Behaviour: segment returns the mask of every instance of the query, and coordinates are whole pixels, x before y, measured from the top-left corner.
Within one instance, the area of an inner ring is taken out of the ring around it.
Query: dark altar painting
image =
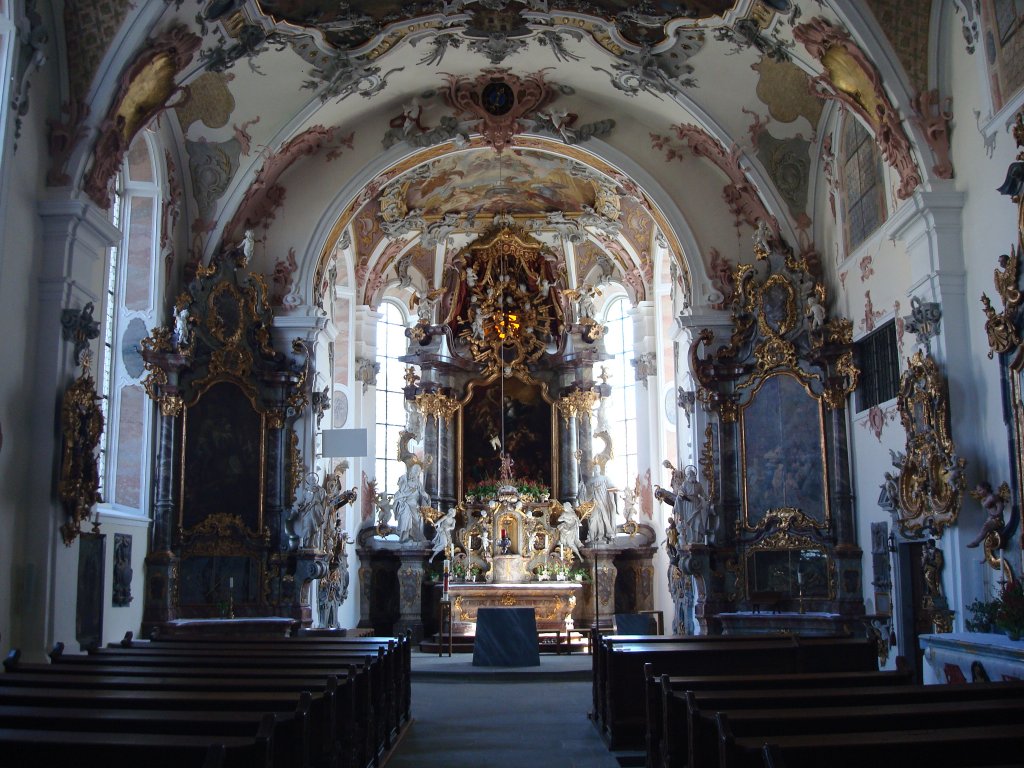
[[[201,395],[195,404],[186,409],[183,433],[183,459],[181,509],[181,526],[187,530],[213,514],[223,513],[239,516],[250,530],[259,531],[262,526],[263,470],[263,416],[256,410],[243,390],[232,383],[222,382],[212,386]]]
[[[513,460],[513,475],[515,479],[540,483],[552,490],[553,464],[553,425],[552,406],[543,398],[541,385],[528,383],[515,378],[505,378],[503,394],[500,378],[484,386],[476,387],[461,413],[461,466],[463,488],[468,489],[477,484],[498,478],[503,416],[506,450]]]
[[[79,537],[79,547],[76,606],[76,639],[82,648],[91,648],[98,647],[102,641],[104,602],[105,550],[105,534],[83,533]]]
[[[770,509],[794,508],[823,525],[828,521],[827,479],[825,472],[822,414],[819,400],[808,393],[802,384],[792,376],[782,374],[766,378],[749,404],[742,409],[741,421],[745,511],[746,524],[754,528]]]
[[[180,568],[179,602],[181,606],[205,606],[214,608],[208,615],[226,614],[230,595],[236,604],[259,602],[260,569],[256,559],[245,556],[192,556],[183,558]]]
[[[748,594],[761,593],[777,593],[785,597],[826,598],[833,597],[829,581],[828,558],[822,550],[812,548],[794,549],[760,550],[752,552],[748,555],[747,573],[748,577]]]

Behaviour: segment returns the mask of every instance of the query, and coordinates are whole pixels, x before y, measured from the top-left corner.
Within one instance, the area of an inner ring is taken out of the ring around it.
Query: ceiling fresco
[[[537,152],[515,151],[504,153],[497,160],[493,151],[483,150],[448,156],[432,163],[427,178],[410,186],[407,193],[407,204],[410,209],[420,209],[425,217],[437,217],[450,212],[485,214],[507,213],[516,216],[540,215],[555,210],[570,214],[583,212],[584,206],[593,205],[595,193],[592,181],[573,170],[578,165],[564,158]]]

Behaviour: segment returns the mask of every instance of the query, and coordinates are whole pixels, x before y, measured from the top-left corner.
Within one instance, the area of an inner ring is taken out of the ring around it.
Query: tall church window
[[[606,475],[615,487],[622,488],[632,485],[637,474],[636,379],[631,361],[634,355],[633,332],[633,321],[630,315],[630,304],[624,293],[611,297],[607,304],[602,321],[607,328],[604,338],[606,351],[612,358],[600,364],[607,370],[612,390],[605,408],[609,432],[612,437],[615,456],[607,464]],[[604,447],[601,440],[595,440],[594,447],[595,454]],[[595,436],[602,426],[598,425],[594,427]]]
[[[396,301],[384,300],[379,308],[383,316],[377,325],[377,358],[380,368],[377,374],[376,401],[375,469],[378,490],[383,493],[396,491],[398,479],[405,473],[405,466],[398,458],[398,448],[399,434],[406,426],[406,408],[404,394],[406,364],[397,359],[407,353],[407,339],[405,335],[408,320],[404,310]]]
[[[847,115],[843,125],[842,141],[843,217],[848,252],[853,251],[872,233],[881,225],[885,218],[885,198],[881,157],[874,139],[856,118]]]
[[[118,177],[112,210],[112,221],[122,232],[121,242],[110,250],[104,298],[103,344],[98,368],[103,400],[105,427],[100,459],[101,491],[108,513],[113,510],[142,516],[147,507],[150,468],[146,459],[150,454],[153,413],[142,385],[144,371],[139,342],[161,321],[157,317],[160,275],[158,267],[160,191],[149,134],[142,131],[129,148],[123,170]]]

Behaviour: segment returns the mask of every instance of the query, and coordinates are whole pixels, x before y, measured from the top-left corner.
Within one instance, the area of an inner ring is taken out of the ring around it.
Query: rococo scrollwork
[[[956,454],[950,428],[948,395],[944,378],[931,357],[919,350],[908,362],[908,366],[901,379],[898,397],[898,408],[906,434],[906,452],[893,455],[893,465],[899,472],[887,475],[887,490],[895,506],[894,521],[904,537],[917,538],[927,535],[940,536],[945,528],[956,523],[965,486],[964,469],[967,461]]]

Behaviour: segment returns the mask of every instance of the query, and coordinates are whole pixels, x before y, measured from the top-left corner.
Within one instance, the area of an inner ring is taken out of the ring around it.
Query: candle
[[[503,528],[501,530],[501,538],[506,538],[506,530],[507,529]]]
[[[231,577],[229,577],[229,588],[232,588],[233,590],[234,582],[233,576]]]

